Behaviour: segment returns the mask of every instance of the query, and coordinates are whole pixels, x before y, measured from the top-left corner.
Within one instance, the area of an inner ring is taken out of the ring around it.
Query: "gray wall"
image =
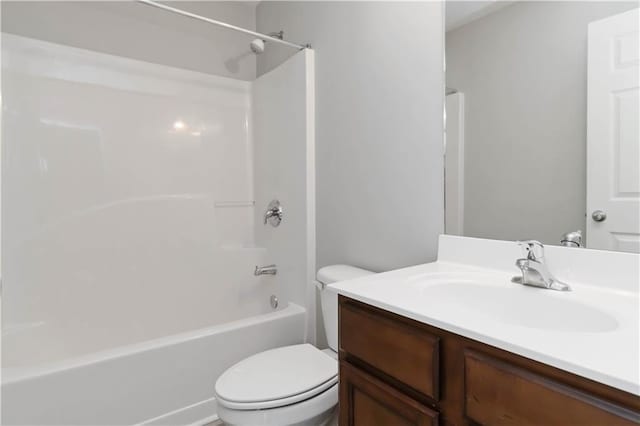
[[[267,32],[283,29],[288,40],[311,44],[316,53],[317,260],[317,267],[335,263],[345,263],[380,271],[431,261],[436,257],[438,235],[443,230],[443,137],[442,130],[443,88],[443,4],[434,2],[274,2],[261,2],[257,8],[257,31]],[[258,74],[273,68],[293,52],[274,46],[270,46],[258,59]]]
[[[2,31],[24,36],[165,65],[252,81],[255,77],[255,57],[247,47],[252,37],[213,26],[130,1],[95,2],[91,1],[60,2],[54,1],[32,2],[28,1],[2,1]],[[166,4],[251,29],[255,29],[255,2],[216,1],[202,2],[189,2],[179,1]]]
[[[637,2],[520,2],[446,33],[447,86],[465,93],[465,235],[510,240],[535,237],[545,243],[557,244],[561,235],[569,230],[585,229],[586,175],[586,117],[587,23],[639,6]]]

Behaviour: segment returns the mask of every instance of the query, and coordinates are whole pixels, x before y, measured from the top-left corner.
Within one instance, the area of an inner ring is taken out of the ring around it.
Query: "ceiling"
[[[447,0],[446,3],[445,21],[446,31],[452,30],[496,11],[497,10],[513,3],[513,1],[483,0],[473,1],[467,1]]]

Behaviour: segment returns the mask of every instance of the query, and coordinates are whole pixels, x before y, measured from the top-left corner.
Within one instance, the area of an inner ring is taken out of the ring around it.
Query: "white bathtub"
[[[9,329],[3,347],[2,396],[2,424],[59,425],[201,424],[215,419],[214,383],[218,376],[228,367],[248,355],[271,348],[304,342],[306,314],[305,309],[292,303],[276,311],[228,323],[128,345],[44,364],[20,365],[19,360],[30,357],[26,352],[22,358],[13,352],[25,346],[19,336],[39,326]],[[28,351],[39,351],[35,346]]]

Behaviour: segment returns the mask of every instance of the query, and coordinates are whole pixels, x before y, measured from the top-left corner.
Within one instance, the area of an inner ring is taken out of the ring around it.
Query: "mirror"
[[[639,31],[638,2],[447,1],[446,6],[446,79],[445,228],[447,234],[507,240],[536,239],[545,244],[576,246],[579,239],[575,231],[582,231],[582,246],[599,249],[640,252],[640,232]]]

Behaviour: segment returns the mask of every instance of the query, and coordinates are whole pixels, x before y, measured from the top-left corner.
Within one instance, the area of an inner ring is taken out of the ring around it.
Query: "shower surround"
[[[183,70],[5,34],[2,40],[3,305],[2,332],[2,421],[8,424],[121,424],[171,422],[189,423],[214,419],[213,383],[220,372],[247,354],[282,345],[314,340],[314,230],[313,51],[304,49],[270,73],[248,82]],[[264,227],[261,217],[270,199],[279,198],[286,216],[279,228]],[[279,275],[255,277],[254,266],[277,263]],[[276,311],[268,301],[273,294],[282,302]]]

